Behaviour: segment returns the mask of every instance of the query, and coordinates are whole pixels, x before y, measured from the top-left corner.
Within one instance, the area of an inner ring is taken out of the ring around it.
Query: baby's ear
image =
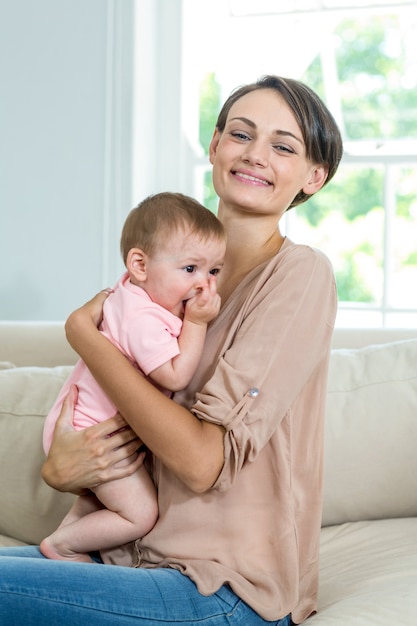
[[[130,274],[132,276],[139,282],[143,282],[147,279],[146,268],[146,264],[147,256],[141,249],[133,248],[129,250],[126,261],[126,268]]]

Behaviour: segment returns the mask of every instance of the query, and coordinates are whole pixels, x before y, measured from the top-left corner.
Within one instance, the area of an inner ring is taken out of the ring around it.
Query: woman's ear
[[[217,148],[221,135],[220,131],[217,129],[215,129],[213,135],[212,139],[209,146],[209,159],[211,164],[213,164],[216,153]]]
[[[141,249],[137,248],[133,248],[129,250],[126,260],[126,267],[131,276],[135,278],[139,282],[143,282],[147,279],[146,266],[147,256]]]
[[[325,183],[327,179],[328,173],[328,166],[324,165],[317,165],[311,170],[310,176],[305,184],[302,189],[303,192],[308,195],[312,195],[321,189]]]

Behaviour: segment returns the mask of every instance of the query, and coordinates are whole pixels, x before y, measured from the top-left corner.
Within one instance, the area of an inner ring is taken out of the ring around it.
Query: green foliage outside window
[[[362,19],[343,19],[334,30],[336,63],[345,137],[344,141],[373,141],[377,143],[385,140],[417,137],[417,80],[410,78],[406,46],[402,45],[401,23],[399,15],[370,16]],[[383,238],[384,228],[383,197],[385,172],[383,168],[369,166],[350,168],[342,166],[333,181],[316,196],[296,209],[298,216],[314,229],[319,240],[327,236],[319,231],[328,232],[335,210],[341,214],[339,250],[333,246],[331,258],[335,266],[340,301],[379,303],[382,296]],[[409,183],[415,175],[415,168],[398,168],[396,219],[399,233],[407,229],[407,219],[410,227],[415,229],[415,211],[416,186]],[[320,56],[316,55],[302,79],[325,100],[324,78]],[[378,215],[380,237],[364,228],[363,216],[373,216]],[[396,255],[402,266],[414,264],[417,255],[410,249]],[[361,233],[369,239],[367,245],[356,233]],[[339,234],[333,231],[333,237],[338,241]]]
[[[199,140],[204,150],[204,152],[208,157],[208,150],[220,109],[221,104],[220,91],[220,86],[215,77],[215,73],[210,73],[204,77],[200,87],[200,112],[199,135]],[[204,205],[217,215],[218,198],[214,191],[212,184],[211,170],[204,173]]]
[[[343,20],[335,32],[338,43],[336,53],[337,64],[342,92],[343,114],[347,139],[399,139],[417,135],[417,92],[415,79],[411,81],[407,76],[407,51],[400,40],[401,34],[400,17],[395,14],[358,20]]]
[[[371,16],[363,19],[343,19],[335,29],[334,36],[338,83],[341,97],[345,135],[345,140],[376,140],[417,137],[417,89],[415,71],[410,64],[406,47],[402,45],[401,20],[398,15]],[[325,100],[325,93],[320,55],[317,55],[309,66],[302,79]]]

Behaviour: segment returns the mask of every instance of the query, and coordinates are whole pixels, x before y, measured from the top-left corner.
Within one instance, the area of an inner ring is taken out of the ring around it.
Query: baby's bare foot
[[[40,550],[45,557],[52,560],[66,560],[78,562],[92,563],[94,562],[88,554],[79,553],[72,551],[68,549],[58,549],[52,542],[50,537],[46,537],[40,544]]]

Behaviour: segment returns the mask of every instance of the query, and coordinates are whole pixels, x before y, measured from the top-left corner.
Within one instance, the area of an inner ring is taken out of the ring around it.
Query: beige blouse
[[[337,305],[334,275],[328,259],[318,251],[286,239],[279,252],[273,259],[252,271],[233,293],[208,331],[205,351],[196,375],[186,391],[175,394],[175,400],[190,408],[199,418],[223,425],[226,430],[224,442],[225,464],[213,488],[204,494],[194,494],[160,463],[156,461],[155,478],[158,487],[159,517],[154,529],[137,544],[139,567],[170,567],[178,569],[193,580],[203,595],[212,594],[225,583],[266,620],[277,620],[291,612],[294,623],[300,623],[315,611],[318,582],[318,557],[322,499],[323,429],[329,352]]]

